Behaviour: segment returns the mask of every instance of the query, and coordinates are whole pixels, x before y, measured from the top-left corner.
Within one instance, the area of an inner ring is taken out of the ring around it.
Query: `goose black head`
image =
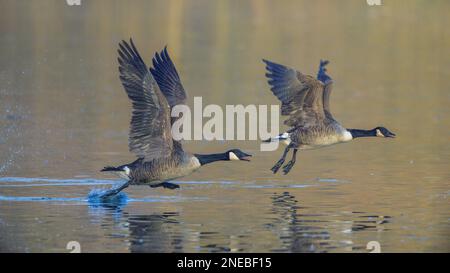
[[[376,136],[379,137],[384,137],[391,138],[395,138],[396,135],[384,127],[377,127],[375,128]]]
[[[235,160],[250,161],[249,157],[253,156],[251,155],[246,153],[238,149],[233,149],[228,151],[227,152],[228,156],[228,160]]]

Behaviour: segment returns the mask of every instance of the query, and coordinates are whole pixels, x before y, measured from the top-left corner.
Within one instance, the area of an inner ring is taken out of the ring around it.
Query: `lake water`
[[[382,252],[450,252],[450,217],[449,210],[450,178],[450,110],[450,35],[449,1],[383,1],[381,6],[368,6],[365,1],[183,1],[81,1],[81,6],[69,6],[63,1],[24,1],[0,0],[0,252],[68,252],[66,246],[69,241],[79,241],[82,252],[368,252],[366,246],[369,241],[378,241]],[[237,147],[254,155],[251,162],[222,162],[206,166],[197,172],[177,181],[182,188],[173,190],[140,186],[131,187],[109,202],[103,203],[88,197],[91,191],[110,187],[121,180],[98,171],[106,165],[119,165],[135,159],[128,151],[128,132],[131,108],[118,78],[116,49],[118,41],[133,38],[148,66],[154,53],[167,45],[192,104],[193,96],[202,96],[204,104],[244,104],[268,105],[279,103],[268,89],[262,57],[297,68],[305,73],[315,75],[320,58],[330,59],[329,74],[336,80],[330,104],[334,115],[347,128],[372,128],[381,124],[398,135],[395,139],[363,139],[318,150],[300,151],[296,165],[288,175],[273,175],[270,170],[283,151],[260,152],[258,141],[189,141],[184,144],[186,150],[201,153],[220,152]]]

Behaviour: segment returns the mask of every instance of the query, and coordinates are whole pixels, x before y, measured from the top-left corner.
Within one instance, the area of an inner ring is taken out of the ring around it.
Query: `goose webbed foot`
[[[271,169],[274,174],[277,173],[277,172],[284,162],[286,160],[283,158],[279,160]]]
[[[156,185],[151,185],[149,186],[153,188],[160,187],[166,188],[169,189],[173,189],[171,190],[175,189],[180,188],[180,186],[176,184],[168,182],[164,182]]]
[[[294,166],[295,162],[296,161],[291,161],[293,160],[289,161],[284,167],[283,165],[283,171],[284,175],[288,174],[293,166]]]
[[[181,188],[180,187],[180,186],[176,184],[167,182],[161,183],[164,185],[161,185],[165,188],[174,190],[173,189]]]
[[[296,161],[296,156],[298,149],[294,149],[292,159],[283,167],[283,171],[284,175],[285,175],[290,172],[290,171],[294,165]]]
[[[281,158],[280,159],[271,169],[273,171],[274,175],[279,169],[285,161],[285,160],[290,148],[291,148],[291,145],[287,146],[289,147],[286,147]]]

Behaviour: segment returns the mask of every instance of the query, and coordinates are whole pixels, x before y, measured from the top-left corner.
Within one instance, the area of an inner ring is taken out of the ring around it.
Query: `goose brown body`
[[[169,157],[156,158],[150,161],[146,161],[142,159],[139,159],[129,165],[130,170],[128,175],[127,175],[130,180],[130,184],[135,185],[140,185],[144,184],[151,185],[156,185],[161,183],[167,181],[186,176],[199,169],[201,165],[198,159],[194,156],[187,153],[179,154]]]

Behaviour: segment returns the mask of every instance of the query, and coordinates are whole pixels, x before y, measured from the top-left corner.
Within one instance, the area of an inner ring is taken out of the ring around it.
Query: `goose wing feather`
[[[167,46],[159,53],[155,53],[155,54],[152,60],[153,64],[153,68],[149,68],[158,85],[161,91],[166,98],[171,108],[179,104],[185,104],[187,95],[181,83],[181,81],[177,71],[167,51]]]
[[[182,104],[186,104],[186,100],[187,96],[182,84],[178,73],[167,51],[167,47],[165,47],[160,53],[156,52],[152,60],[153,66],[150,70],[159,87],[161,91],[164,95],[168,102],[170,107],[171,112],[174,106]],[[182,145],[180,141],[173,140],[174,151],[182,153],[183,152]],[[177,117],[171,117],[171,124],[172,124],[182,116]]]
[[[144,158],[145,162],[153,159],[170,155],[174,147],[171,133],[170,112],[169,105],[164,95],[160,90],[151,73],[139,54],[131,38],[129,43],[122,41],[119,45],[118,53],[119,55],[118,59],[119,65],[120,79],[127,94],[132,103],[132,118],[130,123],[129,146],[129,150],[134,153],[140,158]]]
[[[308,127],[316,125],[325,119],[325,114],[323,106],[323,83],[320,81],[308,75],[306,75],[292,68],[263,59],[266,65],[268,82],[271,86],[271,92],[282,102],[281,113],[290,117],[283,123],[292,127]]]

